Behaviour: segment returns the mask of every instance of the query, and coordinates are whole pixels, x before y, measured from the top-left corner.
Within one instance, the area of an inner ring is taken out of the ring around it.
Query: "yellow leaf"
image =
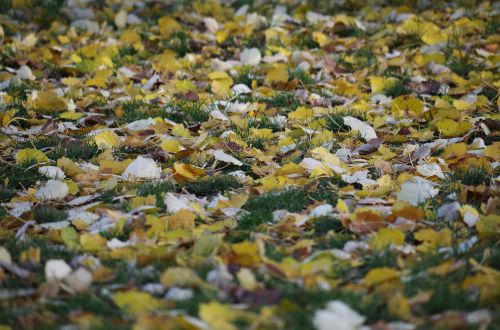
[[[64,111],[67,107],[65,100],[60,97],[53,91],[38,91],[35,96],[33,95],[28,99],[27,104],[28,108],[38,112],[45,113],[52,113],[57,112]]]
[[[413,96],[406,95],[402,95],[394,99],[391,104],[391,109],[393,114],[399,116],[407,116],[411,114],[415,116],[420,116],[423,112],[423,104],[417,97]]]
[[[314,114],[312,109],[305,107],[299,107],[294,111],[289,113],[288,116],[291,120],[295,120],[299,122],[310,122],[313,118],[313,114]]]
[[[128,313],[134,314],[135,315],[154,310],[160,308],[163,304],[161,300],[155,298],[147,293],[134,290],[130,290],[128,291],[118,292],[113,296],[113,300],[118,307]]]
[[[78,193],[79,189],[79,187],[77,183],[69,179],[65,179],[64,181],[68,187],[68,193],[72,195],[76,195]]]
[[[243,266],[251,266],[255,264],[261,260],[257,244],[250,242],[246,241],[240,243],[232,244],[232,248],[234,255],[234,262]]]
[[[78,164],[74,162],[68,158],[64,157],[62,157],[57,160],[57,166],[63,170],[68,177],[70,177],[83,173],[83,171]]]
[[[71,111],[67,111],[65,112],[60,114],[59,117],[59,118],[69,120],[77,120],[84,116],[84,114],[82,113]]]
[[[183,267],[171,267],[166,269],[166,271],[161,275],[160,280],[161,284],[166,288],[177,286],[184,287],[191,287],[196,286],[202,283],[202,280],[198,276],[192,269]]]
[[[166,151],[170,153],[175,153],[179,151],[180,149],[180,145],[178,140],[168,139],[170,140],[164,140],[160,145],[161,148]]]
[[[488,157],[490,157],[496,160],[496,161],[500,161],[500,142],[494,142],[494,143],[488,146],[484,149],[484,155]]]
[[[285,64],[279,63],[277,63],[272,66],[271,67],[268,71],[266,80],[268,84],[279,82],[287,82],[289,78],[288,70],[288,66]]]
[[[18,164],[26,163],[29,162],[33,162],[40,163],[48,161],[48,157],[41,151],[36,149],[28,148],[26,148],[18,151],[15,156],[16,162]]]
[[[378,150],[381,154],[383,159],[385,160],[389,160],[397,156],[397,154],[393,152],[387,147],[384,145],[380,145],[378,149]]]
[[[414,236],[417,241],[424,242],[416,248],[421,252],[429,252],[433,250],[439,246],[450,246],[452,243],[452,231],[446,228],[438,232],[434,230],[429,228],[425,228],[418,231],[414,233]]]
[[[80,236],[80,244],[82,248],[84,251],[93,253],[101,251],[106,245],[107,241],[106,239],[99,235],[93,235],[86,233],[85,233]]]
[[[221,71],[210,72],[209,77],[212,82],[211,84],[212,90],[215,94],[223,96],[225,96],[229,95],[233,82],[232,78],[226,73],[227,72]]]
[[[100,149],[117,148],[120,144],[120,138],[117,134],[110,130],[108,130],[100,133],[95,136],[94,138],[97,145]]]
[[[255,277],[255,276],[250,269],[246,268],[241,268],[236,275],[238,280],[242,287],[244,289],[248,291],[252,291],[258,288],[259,285]]]
[[[182,67],[179,63],[176,58],[176,53],[168,49],[163,52],[163,53],[159,55],[153,63],[153,68],[157,71],[163,73],[170,72],[174,72],[180,69]]]
[[[327,44],[328,44],[329,40],[327,36],[323,33],[318,31],[316,31],[312,33],[312,37],[314,41],[320,45],[320,47],[322,47]]]
[[[103,160],[99,160],[99,172],[101,173],[112,174],[121,175],[132,161],[133,160],[129,159],[122,161],[117,161],[109,159],[101,159]]]
[[[364,282],[367,286],[371,287],[387,281],[399,278],[399,275],[397,270],[393,268],[383,267],[379,268],[376,268],[372,269],[368,272],[364,278]]]
[[[227,30],[220,30],[216,32],[216,39],[217,43],[221,44],[222,43],[226,40],[229,35],[229,31]]]
[[[160,33],[163,37],[168,37],[172,34],[181,30],[181,26],[180,25],[174,18],[167,16],[162,16],[158,21],[158,25]]]
[[[372,236],[369,242],[370,247],[375,250],[383,250],[391,245],[398,245],[400,246],[404,244],[405,234],[401,230],[397,229],[381,228],[376,234]]]
[[[207,323],[210,329],[225,330],[234,330],[239,329],[233,322],[246,314],[245,312],[232,309],[230,306],[221,304],[218,302],[214,301],[209,303],[201,304],[199,308],[199,315],[202,320]]]
[[[466,152],[466,147],[465,143],[457,143],[449,145],[448,145],[444,150],[442,154],[441,153],[441,158],[445,159],[446,160],[451,159],[460,158],[464,156]]]
[[[90,79],[86,81],[85,85],[88,86],[92,86],[96,87],[105,88],[107,83],[107,78],[112,75],[112,70],[110,69],[102,69],[97,71],[93,78]]]
[[[193,230],[195,226],[195,220],[196,216],[191,210],[182,209],[181,210],[172,215],[165,217],[168,223],[168,228],[176,230],[177,229],[186,229]]]
[[[391,296],[388,300],[388,305],[387,305],[389,313],[398,317],[402,319],[406,320],[410,317],[411,311],[409,300],[401,293],[397,293],[397,294]]]
[[[480,219],[476,224],[476,228],[480,236],[485,237],[498,237],[500,233],[500,215],[496,214],[490,214],[492,215],[487,215],[480,217]]]
[[[459,126],[457,122],[451,119],[444,119],[439,121],[435,124],[439,132],[443,135],[447,137],[455,136],[458,131]]]
[[[186,179],[190,179],[189,180],[198,178],[205,175],[205,171],[202,169],[198,167],[189,164],[181,163],[175,163],[174,165],[174,169],[175,173]]]
[[[336,208],[337,210],[340,214],[345,213],[349,213],[349,209],[347,205],[343,200],[339,198],[337,201]]]
[[[375,94],[378,93],[382,93],[386,88],[390,86],[390,84],[396,82],[397,80],[396,78],[388,77],[390,78],[385,77],[375,76],[369,78],[370,82],[371,90],[371,92]]]
[[[180,91],[196,91],[196,86],[192,81],[188,80],[177,80],[175,83],[175,87]]]

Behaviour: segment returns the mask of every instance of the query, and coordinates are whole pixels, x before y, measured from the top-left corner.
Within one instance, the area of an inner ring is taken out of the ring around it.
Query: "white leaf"
[[[139,155],[133,162],[128,165],[125,171],[122,176],[123,178],[128,179],[138,178],[153,179],[158,179],[161,177],[162,171],[160,167],[154,160],[149,158],[145,158]]]
[[[252,92],[252,91],[247,85],[243,84],[237,84],[232,87],[232,90],[235,95],[245,94],[248,94]]]
[[[16,76],[21,79],[26,80],[35,80],[36,78],[33,74],[31,69],[27,66],[26,65],[22,65],[16,72]]]
[[[312,217],[315,217],[326,216],[332,213],[333,211],[333,206],[329,204],[325,204],[317,206],[313,209],[312,209],[309,215]]]
[[[72,270],[70,266],[63,260],[59,259],[52,259],[47,261],[45,265],[45,276],[47,280],[47,281],[56,280],[60,280],[65,278],[70,274]]]
[[[207,29],[210,33],[215,34],[219,29],[219,25],[217,21],[213,18],[211,17],[207,17],[203,19],[203,21]]]
[[[425,177],[429,177],[434,176],[444,179],[445,177],[439,165],[435,163],[429,163],[431,164],[418,165],[417,168],[417,172],[421,175]]]
[[[114,21],[115,25],[119,28],[123,28],[126,26],[127,20],[127,15],[126,11],[122,10],[120,10],[116,15],[114,19]]]
[[[365,321],[365,317],[358,313],[349,306],[343,302],[338,300],[336,300],[328,303],[325,309],[320,310],[315,313],[313,321],[314,325],[317,330],[354,330],[359,328]]]
[[[38,199],[43,200],[59,200],[64,198],[69,194],[69,189],[66,183],[62,181],[58,180],[49,180],[44,184],[42,185],[35,195]]]
[[[4,263],[8,265],[9,265],[12,263],[12,259],[10,254],[6,248],[0,246],[0,262]]]
[[[152,126],[156,125],[156,121],[152,118],[147,118],[149,119],[144,119],[131,122],[126,125],[125,128],[132,131],[139,131],[144,130]]]
[[[92,274],[86,269],[81,267],[66,277],[65,281],[71,289],[72,289],[76,292],[83,292],[87,290],[90,286],[92,282]]]
[[[60,180],[65,178],[66,176],[65,174],[59,167],[55,166],[43,166],[38,169],[39,173],[51,179],[58,179]]]
[[[221,161],[227,163],[231,163],[237,166],[242,166],[243,164],[242,162],[235,158],[227,154],[221,150],[216,150],[212,152],[212,153],[216,160]]]
[[[347,116],[343,118],[345,124],[349,126],[352,130],[359,131],[360,135],[367,141],[378,137],[377,136],[375,130],[369,125],[366,123],[356,118],[349,116]]]
[[[212,118],[224,121],[228,121],[230,119],[219,110],[214,110],[210,112],[210,115]]]
[[[401,186],[401,190],[395,194],[399,200],[409,201],[408,202],[416,206],[421,203],[426,201],[426,200],[435,196],[438,194],[439,189],[434,188],[434,183],[420,177],[415,177],[412,179],[407,181]]]
[[[251,48],[249,49],[245,49],[241,52],[240,57],[240,62],[244,64],[255,66],[259,64],[261,60],[261,54],[258,48]]]
[[[187,289],[176,287],[171,287],[168,291],[165,296],[165,299],[180,301],[192,299],[194,295],[192,290],[188,288]]]
[[[172,213],[176,213],[181,210],[184,209],[190,210],[189,199],[185,196],[181,196],[183,195],[176,196],[175,194],[171,193],[167,193],[166,195],[165,193],[164,201],[168,212]]]

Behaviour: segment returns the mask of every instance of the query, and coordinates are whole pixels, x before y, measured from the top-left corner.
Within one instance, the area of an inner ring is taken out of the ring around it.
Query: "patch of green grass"
[[[238,179],[231,175],[216,175],[218,176],[209,177],[198,180],[197,181],[189,182],[183,185],[183,188],[189,192],[199,196],[211,196],[220,193],[224,193],[231,190],[241,188],[242,184],[238,180]]]
[[[334,176],[328,177],[318,179],[317,185],[311,190],[310,195],[311,198],[316,201],[324,201],[332,205],[336,205],[338,197],[337,190],[339,188],[345,187],[349,184],[342,180],[340,176]]]
[[[367,32],[361,29],[356,25],[354,24],[350,24],[352,25],[345,25],[335,31],[335,34],[342,38],[351,37],[361,38],[366,36]]]
[[[146,119],[150,117],[158,117],[156,116],[164,117],[166,116],[165,111],[159,108],[158,106],[152,105],[140,100],[133,100],[125,102],[121,105],[124,113],[122,118],[119,118],[118,122],[121,124],[128,123],[139,120]]]
[[[9,84],[4,90],[7,94],[13,98],[14,102],[15,103],[19,102],[26,101],[29,93],[28,92],[28,86],[22,81],[18,79],[11,79],[10,83]]]
[[[450,57],[448,62],[448,66],[450,70],[463,77],[468,77],[469,73],[472,71],[477,71],[481,69],[481,65],[475,65],[472,61],[470,57],[470,54],[466,53],[464,56],[460,57],[452,56]]]
[[[251,147],[261,150],[265,149],[265,144],[267,140],[261,137],[255,137],[250,129],[250,125],[255,125],[255,122],[251,123],[249,123],[249,128],[246,128],[242,129],[238,127],[234,126],[233,131],[244,141]]]
[[[301,49],[311,49],[318,48],[319,44],[313,40],[312,34],[305,32],[300,34],[297,37],[297,46]]]
[[[396,80],[391,82],[384,88],[383,93],[384,94],[391,97],[395,98],[402,95],[411,94],[411,89],[407,86],[408,82],[409,84],[410,78],[406,76],[401,79]]]
[[[67,212],[56,208],[52,206],[44,205],[40,205],[33,208],[32,209],[33,216],[35,220],[38,224],[45,223],[56,222],[65,220],[67,217]]]
[[[318,250],[337,249],[342,249],[348,241],[356,239],[354,235],[345,230],[342,232],[334,232],[333,234],[320,237],[317,240],[317,246]]]
[[[384,267],[395,268],[397,267],[397,263],[398,253],[387,248],[386,250],[378,252],[372,255],[367,255],[362,258],[363,264],[363,268],[367,271],[374,268]]]
[[[331,216],[322,216],[315,218],[312,223],[312,226],[316,235],[322,236],[330,231],[338,232],[343,230],[344,228],[340,220]]]
[[[60,21],[65,19],[65,15],[61,15],[61,11],[63,7],[66,2],[65,0],[36,0],[30,4],[30,7],[36,9],[38,12],[34,17],[36,21],[45,27],[49,27],[55,21],[59,20]]]
[[[168,192],[175,191],[175,184],[171,182],[167,181],[147,181],[142,183],[136,188],[137,190],[137,195],[141,196],[145,196],[152,195],[161,196],[163,193]]]
[[[299,69],[294,69],[296,70],[289,70],[289,75],[291,79],[297,79],[301,84],[306,85],[310,85],[315,83],[316,82],[314,78],[307,72],[303,70]]]
[[[281,209],[285,209],[291,212],[299,212],[311,202],[307,194],[307,190],[291,188],[280,192],[269,192],[248,201],[245,205],[243,209],[250,212],[238,220],[238,229],[253,230],[263,224],[272,220],[272,212]]]
[[[97,70],[97,66],[96,62],[91,59],[87,58],[83,58],[81,62],[76,63],[76,67],[80,72],[85,74],[94,72]]]
[[[325,308],[328,302],[335,300],[341,300],[359,313],[368,318],[367,322],[384,320],[388,320],[389,316],[383,299],[376,294],[367,295],[363,293],[341,288],[328,290],[319,290],[321,289],[310,290],[276,279],[272,279],[268,285],[279,290],[282,298],[280,302],[277,306],[277,314],[285,323],[284,329],[314,329],[312,322],[316,311]]]
[[[282,92],[275,95],[276,96],[268,97],[258,97],[256,98],[252,96],[248,95],[240,95],[234,99],[234,101],[241,102],[253,102],[266,103],[268,106],[276,108],[285,108],[290,111],[296,110],[300,105],[299,101],[295,99],[295,97],[292,93],[288,92]]]
[[[154,195],[156,198],[156,206],[162,209],[165,209],[164,196],[163,196],[165,192],[171,192],[176,190],[177,188],[175,184],[171,182],[165,181],[159,182],[151,181],[147,181],[140,184],[137,188],[137,195],[142,196]]]
[[[22,252],[30,248],[40,248],[41,264],[43,265],[47,260],[54,259],[62,259],[68,262],[72,260],[78,253],[69,249],[65,246],[52,243],[48,241],[46,236],[37,236],[27,240],[22,240],[10,239],[0,240],[0,245],[5,247],[11,255],[13,260],[18,260]]]
[[[169,49],[175,52],[178,56],[183,57],[188,52],[189,48],[189,36],[186,32],[181,30],[172,34],[169,38],[161,41],[160,45],[164,48]]]
[[[4,187],[0,187],[0,202],[8,202],[12,197],[16,196],[16,191],[13,189],[8,188]]]
[[[257,74],[252,66],[246,65],[241,68],[237,76],[235,77],[234,82],[236,84],[243,84],[249,87],[251,86],[253,80],[259,80],[259,78]]]
[[[461,169],[456,170],[452,172],[445,174],[445,178],[441,182],[440,189],[442,193],[448,194],[454,192],[460,192],[462,185],[474,185],[487,184],[491,181],[492,176],[487,170],[481,167],[477,166],[471,166],[465,170]]]
[[[112,60],[116,67],[120,67],[124,65],[133,61],[135,56],[137,55],[137,51],[136,50],[133,46],[129,45],[124,45],[126,46],[118,48],[118,53],[117,53],[113,56]]]
[[[500,94],[500,93],[498,90],[488,86],[487,86],[485,87],[484,87],[480,94],[486,96],[490,102],[495,103],[498,98]]]
[[[364,47],[354,51],[350,55],[355,59],[351,62],[346,61],[345,57],[338,58],[338,63],[345,67],[349,71],[354,71],[359,70],[373,66],[377,63],[376,55],[370,47]]]
[[[62,140],[56,136],[45,136],[35,139],[21,142],[16,145],[16,148],[21,149],[27,148],[44,149],[52,149],[46,152],[46,154],[49,159],[56,160],[62,157],[66,157],[72,160],[90,160],[99,154],[99,147],[92,141],[68,140]]]
[[[329,131],[334,132],[345,132],[349,131],[350,128],[344,122],[344,121],[343,117],[347,115],[348,114],[342,113],[330,113],[326,115],[326,127]]]
[[[4,180],[8,180],[6,186],[7,188],[16,189],[28,188],[35,184],[39,181],[43,181],[47,178],[43,175],[38,173],[36,164],[33,162],[29,162],[21,164],[14,164],[11,166],[6,166],[3,171],[0,171],[0,182],[4,182]]]
[[[204,109],[203,105],[199,102],[188,101],[184,100],[176,99],[169,104],[167,108],[168,109],[164,117],[165,117],[177,123],[185,123],[189,125],[193,125],[205,122],[209,119],[209,112]]]
[[[89,294],[76,294],[78,295],[68,296],[61,299],[52,299],[47,301],[47,308],[52,312],[58,315],[68,315],[73,311],[83,311],[98,315],[109,317],[117,317],[121,315],[120,309],[111,301],[107,298]]]
[[[282,127],[279,122],[278,122],[272,118],[265,116],[260,116],[256,118],[250,118],[247,123],[249,129],[250,128],[261,128],[259,129],[265,128],[270,129],[274,132],[281,131]]]
[[[98,147],[94,142],[90,141],[79,141],[75,142],[64,142],[57,145],[52,151],[48,153],[48,158],[56,160],[62,157],[66,157],[72,160],[89,160],[93,158],[98,155],[100,151]]]

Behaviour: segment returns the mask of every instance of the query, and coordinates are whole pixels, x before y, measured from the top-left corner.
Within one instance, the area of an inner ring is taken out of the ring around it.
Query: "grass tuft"
[[[52,206],[40,205],[33,208],[32,209],[33,216],[35,220],[38,224],[45,223],[64,221],[67,217],[67,212],[56,208]]]
[[[263,224],[272,220],[272,212],[281,209],[285,209],[291,212],[298,212],[311,202],[305,190],[293,188],[278,193],[272,192],[266,193],[250,200],[245,204],[244,209],[250,213],[244,215],[238,222],[238,229],[253,230],[262,224]]]
[[[200,180],[186,183],[182,187],[189,192],[199,196],[211,196],[219,193],[223,193],[233,189],[237,189],[242,187],[242,184],[234,176],[228,175],[220,175],[212,177],[204,178]]]

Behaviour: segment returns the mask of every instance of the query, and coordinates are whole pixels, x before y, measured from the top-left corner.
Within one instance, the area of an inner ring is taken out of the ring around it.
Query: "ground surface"
[[[0,329],[56,328],[71,325],[84,329],[362,329],[493,329],[500,324],[499,173],[499,7],[492,2],[464,1],[451,2],[403,1],[374,2],[364,6],[361,1],[311,1],[308,5],[298,1],[255,1],[211,2],[123,1],[1,0],[0,29],[0,203]]]

